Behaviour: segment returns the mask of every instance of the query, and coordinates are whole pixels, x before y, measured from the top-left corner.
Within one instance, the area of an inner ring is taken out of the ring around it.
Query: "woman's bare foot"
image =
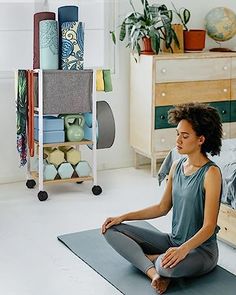
[[[168,284],[169,285],[171,280],[168,278],[162,277],[158,275],[156,276],[152,279],[151,287],[152,286],[159,294],[163,294],[166,290],[168,288]]]
[[[160,256],[157,254],[153,255],[149,255],[145,254],[148,259],[153,262]]]

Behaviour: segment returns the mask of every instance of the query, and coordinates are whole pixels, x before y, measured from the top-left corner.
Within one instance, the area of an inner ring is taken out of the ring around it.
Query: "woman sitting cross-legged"
[[[218,230],[217,223],[220,202],[222,181],[220,169],[208,158],[207,154],[216,155],[220,153],[222,134],[222,124],[218,113],[216,109],[205,104],[191,103],[179,105],[169,111],[169,122],[177,125],[176,146],[179,153],[187,156],[173,163],[170,172],[164,193],[160,202],[150,207],[137,211],[124,214],[120,216],[107,218],[102,226],[102,232],[108,243],[121,255],[150,278],[152,287],[160,294],[165,292],[172,278],[198,276],[208,273],[217,266],[218,256],[218,249],[216,235]],[[129,224],[123,223],[124,221],[152,219],[166,215],[171,209],[173,210],[172,225],[172,233],[155,232]]]

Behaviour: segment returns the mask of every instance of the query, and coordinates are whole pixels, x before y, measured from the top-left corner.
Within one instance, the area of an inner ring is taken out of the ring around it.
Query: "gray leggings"
[[[213,269],[216,265],[218,260],[218,250],[217,243],[213,242],[208,245],[203,245],[189,252],[185,259],[180,262],[174,267],[165,269],[160,264],[163,254],[168,248],[177,246],[170,242],[171,241],[168,234],[158,231],[154,231],[138,227],[133,225],[122,223],[123,224],[116,225],[107,230],[104,235],[108,243],[122,256],[140,270],[146,274],[149,268],[155,267],[159,275],[172,278],[198,276],[207,273]],[[161,254],[153,264],[144,254]]]

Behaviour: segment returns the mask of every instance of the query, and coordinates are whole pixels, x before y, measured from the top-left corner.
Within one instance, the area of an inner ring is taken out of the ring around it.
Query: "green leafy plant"
[[[173,8],[173,12],[177,15],[181,22],[185,30],[188,31],[187,23],[189,22],[191,15],[190,11],[186,8],[182,7],[178,10],[177,9],[173,3],[174,2],[171,2],[174,9]]]
[[[120,27],[119,38],[120,41],[124,41],[127,36],[128,42],[126,47],[129,47],[133,53],[138,53],[140,56],[141,50],[140,41],[145,37],[150,38],[151,42],[151,46],[154,53],[158,54],[160,50],[161,40],[165,43],[166,48],[171,48],[172,39],[179,47],[179,43],[176,35],[171,25],[172,17],[172,11],[167,9],[166,5],[150,5],[147,0],[139,0],[141,1],[143,12],[138,12],[134,6],[132,0],[129,0],[132,10],[124,19]],[[116,43],[116,37],[114,31],[110,31],[111,37],[115,45]]]

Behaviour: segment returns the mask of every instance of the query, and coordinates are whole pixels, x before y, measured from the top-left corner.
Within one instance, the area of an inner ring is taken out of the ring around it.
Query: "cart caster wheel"
[[[45,191],[39,191],[38,195],[38,199],[41,201],[43,201],[47,200],[48,196],[47,192]]]
[[[85,181],[77,181],[79,182],[75,182],[78,184],[81,184]]]
[[[32,189],[34,188],[36,184],[35,180],[31,179],[30,179],[28,180],[27,180],[26,184],[27,188]]]
[[[100,186],[96,185],[94,187],[93,185],[92,191],[94,195],[100,195],[102,192],[102,188]]]

